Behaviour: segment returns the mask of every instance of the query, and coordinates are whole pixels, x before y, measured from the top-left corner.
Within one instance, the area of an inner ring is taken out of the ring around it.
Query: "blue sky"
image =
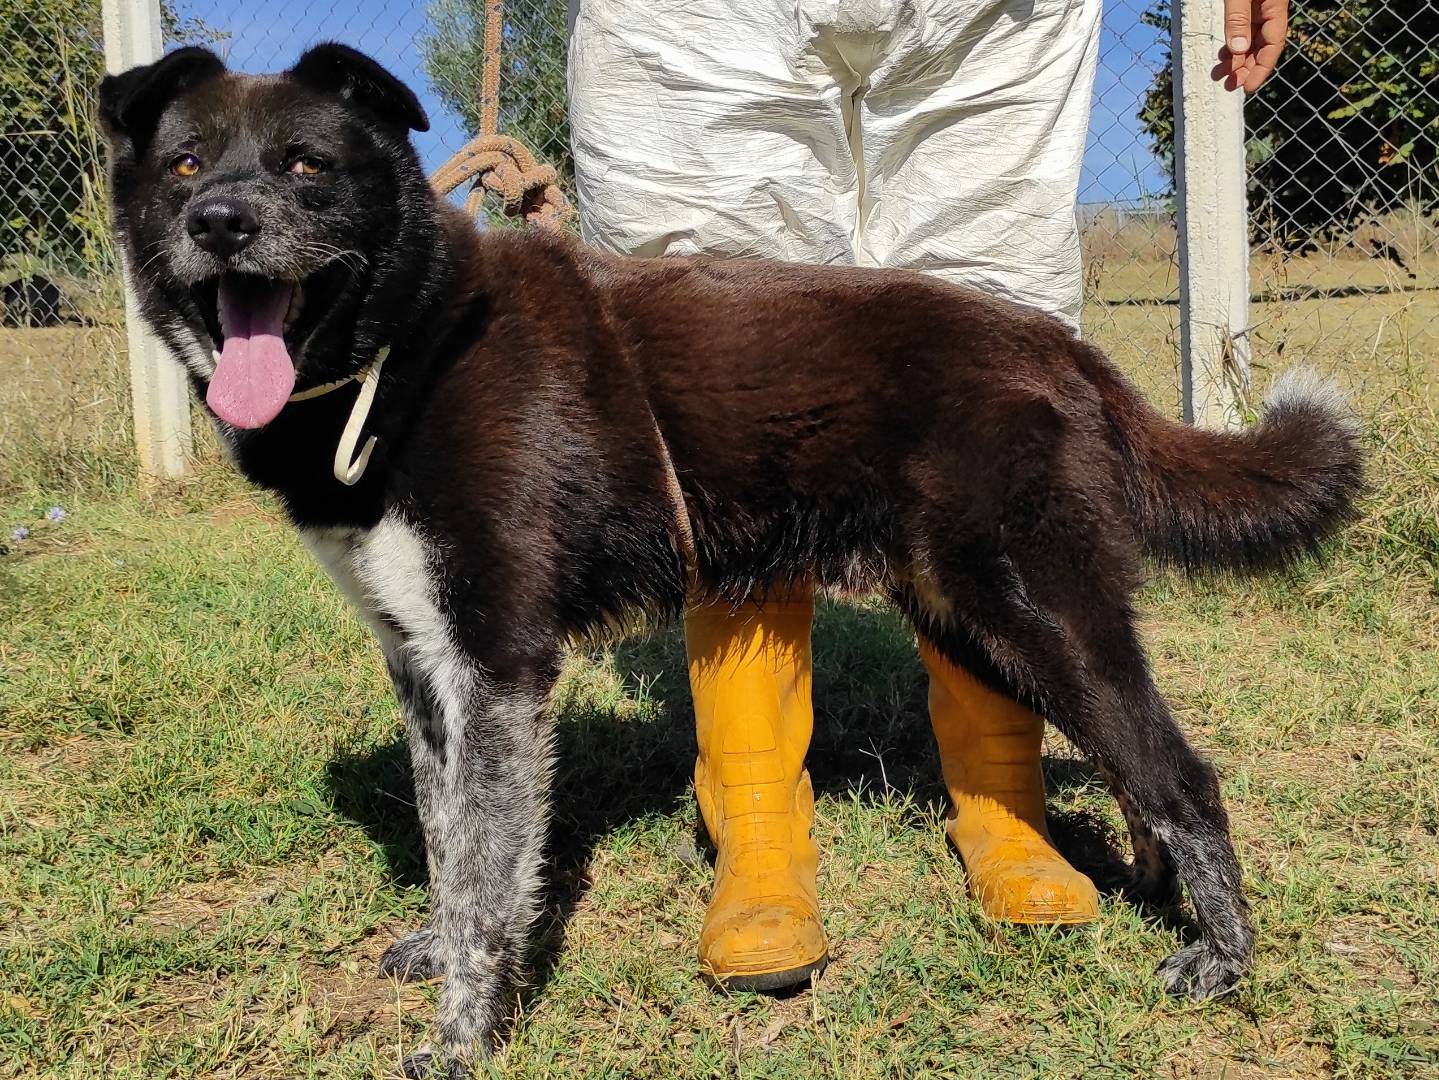
[[[339,40],[368,52],[419,92],[431,119],[431,130],[415,138],[423,159],[433,169],[463,142],[465,134],[456,117],[442,106],[429,87],[416,43],[426,30],[426,0],[322,0],[316,4],[297,0],[247,0],[243,4],[216,0],[176,0],[181,17],[196,17],[229,35],[221,49],[234,69],[254,72],[275,70],[289,65],[306,45],[325,39]],[[1106,4],[1099,67],[1081,191],[1081,202],[1129,200],[1162,193],[1167,185],[1135,118],[1139,100],[1163,60],[1164,49],[1155,32],[1138,19],[1148,0],[1114,0]]]

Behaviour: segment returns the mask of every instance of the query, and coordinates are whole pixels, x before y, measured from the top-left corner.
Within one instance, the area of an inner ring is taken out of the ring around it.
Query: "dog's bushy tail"
[[[1313,550],[1350,517],[1364,484],[1360,425],[1339,388],[1310,370],[1298,369],[1281,375],[1266,397],[1259,424],[1243,431],[1220,432],[1183,425],[1159,414],[1125,383],[1120,401],[1111,396],[1114,387],[1101,386],[1124,461],[1124,496],[1147,550],[1156,558],[1194,570],[1208,568],[1257,569],[1282,563]],[[1124,382],[1111,367],[1106,374]]]

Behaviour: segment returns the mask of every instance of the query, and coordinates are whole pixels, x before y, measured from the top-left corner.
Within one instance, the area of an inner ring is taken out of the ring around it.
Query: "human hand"
[[[1210,74],[1215,81],[1223,81],[1226,89],[1234,90],[1242,86],[1246,92],[1253,93],[1272,74],[1286,41],[1288,26],[1288,0],[1222,0],[1224,7],[1224,31],[1226,42],[1220,51],[1219,62]]]

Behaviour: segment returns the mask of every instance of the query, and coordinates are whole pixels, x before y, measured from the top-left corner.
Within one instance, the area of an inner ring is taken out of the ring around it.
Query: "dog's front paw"
[[[1224,955],[1207,942],[1200,940],[1176,952],[1161,963],[1158,972],[1166,992],[1178,996],[1188,996],[1191,1000],[1200,1001],[1224,995],[1232,991],[1250,967],[1247,959]]]
[[[433,931],[425,927],[398,940],[386,950],[380,960],[378,974],[385,978],[395,978],[402,982],[425,981],[445,975],[443,963],[439,956],[438,943]]]
[[[471,1080],[472,1074],[468,1068],[456,1061],[445,1062],[440,1054],[429,1048],[423,1048],[405,1058],[401,1066],[403,1074],[408,1080]]]

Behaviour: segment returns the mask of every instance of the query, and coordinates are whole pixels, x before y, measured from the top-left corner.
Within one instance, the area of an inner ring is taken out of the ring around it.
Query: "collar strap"
[[[287,402],[298,402],[314,399],[339,389],[362,378],[368,369],[366,368],[340,379],[291,394]]]
[[[337,446],[333,464],[333,475],[342,485],[353,486],[364,475],[377,440],[376,436],[371,435],[357,457],[355,451],[374,399],[382,367],[389,354],[389,346],[381,348],[371,363],[351,376],[292,394],[288,400],[294,402],[317,398],[356,381],[360,382],[360,390]]]

